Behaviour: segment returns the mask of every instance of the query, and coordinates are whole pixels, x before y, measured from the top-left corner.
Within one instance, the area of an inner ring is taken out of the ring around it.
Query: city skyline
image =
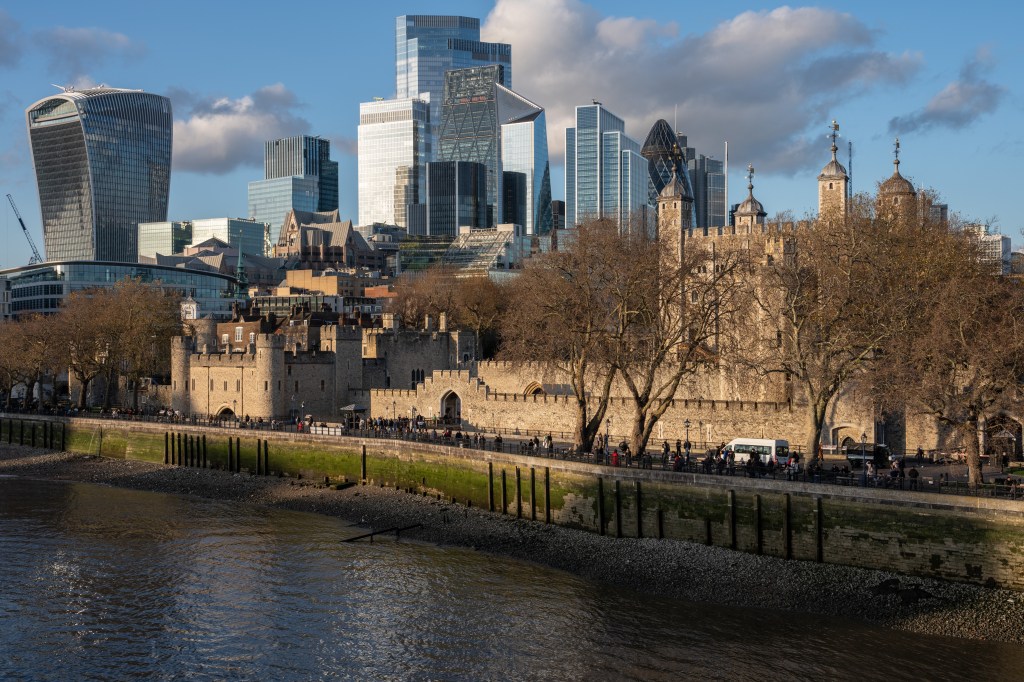
[[[719,159],[726,138],[730,147],[729,203],[744,199],[743,172],[748,162],[758,167],[758,195],[770,215],[789,209],[798,217],[816,208],[815,175],[828,155],[827,124],[833,117],[841,123],[840,160],[848,165],[846,141],[854,140],[853,190],[870,190],[889,175],[893,136],[903,141],[902,170],[916,185],[937,189],[952,211],[981,222],[997,217],[999,229],[1019,242],[1020,217],[1010,211],[1009,166],[1024,144],[1014,124],[1020,115],[1020,87],[1012,76],[1024,58],[1011,33],[1006,9],[982,7],[956,21],[958,43],[948,42],[948,17],[880,3],[862,3],[851,15],[832,8],[836,3],[792,9],[767,2],[679,8],[648,2],[634,3],[625,17],[613,3],[503,1],[497,2],[400,3],[377,7],[342,6],[318,11],[324,25],[359,26],[336,43],[317,41],[295,57],[276,51],[263,55],[244,52],[243,37],[267,17],[262,10],[244,16],[227,7],[205,8],[206,22],[197,25],[187,3],[155,27],[142,9],[123,2],[88,8],[59,2],[46,16],[27,7],[0,11],[0,134],[0,189],[13,194],[37,243],[44,242],[23,112],[33,102],[59,92],[48,84],[105,84],[166,95],[172,100],[175,122],[169,220],[247,214],[246,183],[259,176],[264,141],[303,134],[330,138],[339,167],[342,217],[357,218],[356,137],[360,102],[395,96],[395,18],[403,14],[454,14],[481,19],[481,40],[511,44],[516,91],[546,109],[554,199],[564,199],[564,132],[575,108],[597,98],[626,121],[626,134],[641,141],[657,118],[664,118],[700,152]],[[31,254],[12,213],[5,209],[0,225],[9,247],[0,260],[1,267],[24,265]],[[176,30],[193,37],[186,51],[161,38]],[[274,24],[283,32],[304,19],[277,13]],[[315,75],[300,67],[312,61],[335,66]]]

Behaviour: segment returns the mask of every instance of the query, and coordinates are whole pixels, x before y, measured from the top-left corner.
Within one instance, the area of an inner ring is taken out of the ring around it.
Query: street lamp
[[[862,432],[861,446],[862,462],[862,466],[863,472],[862,474],[863,486],[866,487],[867,483],[867,471],[866,448],[866,433]]]
[[[237,400],[233,400],[232,403],[232,410],[234,418],[237,420]]]
[[[396,401],[393,401],[392,405],[393,409],[393,420],[397,420],[397,410]]]
[[[688,444],[689,442],[689,429],[691,425],[691,423],[689,419],[685,419],[684,421],[685,433],[685,440]]]

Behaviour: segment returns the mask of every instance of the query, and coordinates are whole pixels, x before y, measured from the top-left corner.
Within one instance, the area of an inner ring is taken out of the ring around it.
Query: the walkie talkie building
[[[47,261],[98,260],[136,263],[138,224],[167,221],[173,125],[169,98],[140,91],[102,86],[78,91],[70,89],[34,103],[26,111],[28,133],[37,180]]]

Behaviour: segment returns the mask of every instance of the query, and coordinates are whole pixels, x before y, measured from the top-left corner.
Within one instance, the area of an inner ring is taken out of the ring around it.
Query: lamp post
[[[237,400],[233,400],[232,403],[232,412],[236,422],[238,418],[237,413]]]
[[[393,409],[393,420],[397,421],[397,410],[396,401],[393,401],[392,405]]]
[[[866,448],[866,433],[862,432],[861,446],[862,462],[862,466],[863,472],[862,474],[863,486],[866,487],[867,483],[867,471]]]
[[[691,423],[689,419],[685,419],[684,421],[685,433],[685,440],[688,444],[689,442],[689,429],[691,425]]]

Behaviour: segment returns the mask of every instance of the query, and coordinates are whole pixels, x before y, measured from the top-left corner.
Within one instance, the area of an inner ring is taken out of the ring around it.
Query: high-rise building
[[[427,164],[425,189],[422,194],[423,203],[409,207],[409,234],[430,236],[457,235],[461,227],[486,228],[487,210],[487,170],[483,163],[453,161],[448,162],[432,162]]]
[[[330,141],[319,137],[305,135],[268,141],[265,144],[264,169],[264,180],[249,182],[249,215],[259,222],[271,223],[271,241],[276,242],[280,228],[288,211],[292,209],[311,211],[333,211],[339,208],[338,163],[330,159]]]
[[[552,228],[550,171],[549,167],[545,112],[537,106],[533,112],[526,106],[527,112],[516,111],[514,120],[502,123],[501,155],[503,180],[513,173],[522,178],[521,182],[517,179],[513,198],[506,188],[506,209],[503,222],[521,224],[526,235],[549,233]]]
[[[140,223],[138,227],[138,251],[139,263],[142,258],[155,258],[158,253],[164,255],[176,255],[181,253],[188,244],[192,243],[192,223],[188,221],[165,221],[161,222]]]
[[[566,169],[565,174],[566,226],[572,228],[584,220],[602,217],[615,220],[623,230],[633,225],[652,232],[654,207],[650,204],[648,162],[642,155],[640,144],[625,134],[623,120],[606,109],[599,103],[576,107],[576,126],[566,130]]]
[[[545,207],[550,200],[550,189],[544,109],[504,86],[504,66],[491,65],[450,71],[446,75],[445,96],[436,157],[439,161],[470,161],[484,164],[487,171],[487,227],[507,221],[503,215],[506,198],[503,188],[504,170],[527,175],[524,191],[520,192],[521,214],[532,226],[547,228]],[[545,190],[548,198],[540,205]]]
[[[565,201],[559,200],[554,200],[551,202],[552,222],[552,230],[560,230],[565,229],[565,209],[566,205]]]
[[[993,274],[1000,274],[1005,275],[1010,274],[1012,268],[1011,245],[1011,237],[991,231],[989,226],[981,224],[970,224],[963,227],[964,234],[977,245],[979,261]]]
[[[511,88],[511,46],[503,43],[480,42],[480,19],[456,16],[420,15],[403,15],[396,18],[396,98],[418,98],[430,102],[430,119],[434,135],[441,122],[441,112],[446,71],[493,64],[504,66],[504,85]]]
[[[424,181],[425,164],[430,160],[430,108],[425,100],[407,99],[379,100],[360,104],[360,121],[358,129],[358,222],[361,226],[376,223],[392,224],[407,227],[407,205],[419,203],[419,190]]]
[[[694,199],[694,226],[699,227],[722,226],[726,225],[726,208],[724,162],[706,156],[687,144],[687,135],[677,134],[679,146],[682,150]]]
[[[243,254],[262,256],[267,255],[265,248],[265,241],[269,228],[269,224],[250,219],[225,217],[221,218],[197,219],[192,221],[192,239],[191,244],[197,244],[211,238],[216,238],[234,248],[240,249]]]
[[[695,225],[693,215],[693,192],[686,166],[684,152],[680,147],[676,134],[665,120],[659,119],[649,132],[641,151],[642,156],[648,160],[649,185],[650,201],[652,205],[679,206],[680,214],[682,229],[689,229]],[[679,181],[673,192],[673,202],[659,204],[658,199],[662,191],[669,183],[673,182],[673,177]]]
[[[101,86],[78,91],[68,90],[35,102],[26,111],[29,140],[36,174],[47,260],[92,260],[138,262],[138,224],[167,220],[173,124],[169,98],[140,91]]]

